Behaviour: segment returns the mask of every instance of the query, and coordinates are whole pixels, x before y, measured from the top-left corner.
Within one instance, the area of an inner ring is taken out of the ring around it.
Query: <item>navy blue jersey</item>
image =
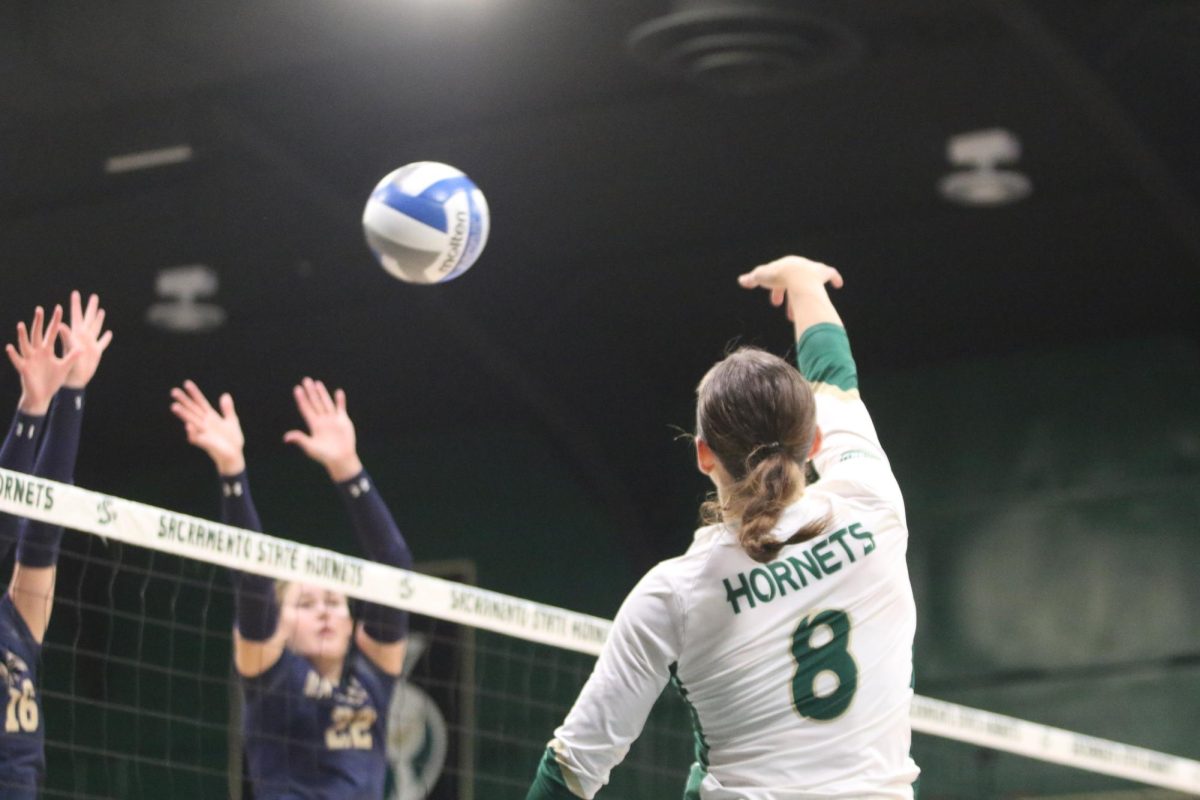
[[[35,800],[44,769],[44,731],[37,687],[37,668],[41,649],[6,591],[0,599],[0,688],[3,692],[4,713],[0,741],[0,796],[6,800]]]
[[[355,650],[348,657],[348,670],[338,686],[322,678],[308,660],[286,649],[278,662],[262,675],[243,679],[245,751],[256,800],[382,800],[386,773],[386,718],[396,679],[380,670],[368,658]]]

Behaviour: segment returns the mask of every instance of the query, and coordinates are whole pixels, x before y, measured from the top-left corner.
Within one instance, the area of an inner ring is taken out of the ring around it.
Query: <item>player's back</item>
[[[750,464],[756,453],[785,453],[794,464],[773,463],[759,488],[749,487],[761,508],[749,518],[739,504],[746,486],[722,479],[716,461],[707,462],[717,484],[722,524],[700,529],[687,553],[654,567],[625,598],[591,676],[546,750],[531,797],[595,796],[640,732],[663,685],[672,680],[692,707],[697,731],[697,757],[685,793],[686,800],[751,800],[910,799],[919,770],[908,754],[911,741],[912,653],[916,614],[905,560],[908,536],[902,495],[857,388],[857,374],[843,327],[825,320],[805,327],[797,345],[798,362],[811,387],[816,426],[804,452],[781,444],[800,435],[791,425],[754,434],[728,462]],[[803,392],[796,392],[778,363],[739,351],[717,365],[733,364],[718,390],[701,381],[697,430],[712,438],[717,411],[705,418],[706,391],[718,392],[714,407],[724,412],[742,407],[719,392],[745,393],[744,386],[768,387],[745,417],[759,424],[791,396],[793,424],[802,419]],[[809,485],[780,478],[779,468],[798,468],[806,452],[820,478]],[[725,420],[713,440],[738,443],[740,420]],[[779,515],[761,509],[795,498]],[[754,522],[772,519],[766,542]],[[709,440],[699,442],[719,459]],[[698,443],[698,463],[708,458]],[[798,533],[806,540],[786,545]],[[761,493],[768,480],[777,488]]]
[[[776,558],[763,565],[752,560],[723,525],[701,529],[689,553],[659,566],[679,594],[683,621],[682,646],[673,677],[697,714],[698,758],[707,771],[700,796],[707,798],[909,797],[918,771],[908,755],[915,610],[905,562],[907,538],[902,509],[868,496],[841,496],[837,484],[817,484],[785,511],[775,529],[782,540],[811,520],[828,518],[826,532],[806,542],[784,547]]]

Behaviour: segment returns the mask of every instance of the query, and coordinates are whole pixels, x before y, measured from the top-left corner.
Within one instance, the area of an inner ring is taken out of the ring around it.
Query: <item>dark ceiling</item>
[[[688,425],[691,387],[735,335],[782,351],[788,340],[785,324],[732,280],[740,270],[791,250],[840,265],[849,282],[840,299],[864,373],[977,356],[1134,336],[1196,334],[1200,259],[1200,3],[1181,0],[904,0],[776,3],[851,31],[862,49],[844,69],[773,93],[721,93],[659,71],[631,56],[625,42],[633,28],[673,11],[666,0],[204,0],[45,0],[4,3],[0,16],[0,316],[9,323],[77,286],[102,293],[117,337],[93,398],[92,427],[107,462],[89,478],[119,493],[121,470],[189,457],[166,409],[166,388],[188,374],[241,399],[255,445],[265,450],[290,421],[287,388],[302,373],[345,384],[374,438],[400,455],[414,430],[533,429],[634,538],[682,520],[660,498],[686,459],[668,425]],[[470,174],[490,199],[492,239],[474,270],[446,286],[414,287],[394,281],[373,263],[358,227],[362,204],[379,176],[417,159],[449,162]],[[1032,196],[997,208],[955,206],[938,194],[951,136],[998,127],[1018,137],[1023,151],[1011,168],[1032,180]],[[146,323],[160,269],[198,263],[216,272],[226,325],[209,333],[172,333]],[[195,154],[187,163],[120,174],[104,171],[110,156],[184,144]]]

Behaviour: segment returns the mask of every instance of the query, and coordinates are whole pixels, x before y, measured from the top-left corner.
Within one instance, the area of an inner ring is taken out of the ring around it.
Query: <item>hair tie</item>
[[[768,457],[786,451],[784,446],[780,441],[775,441],[759,445],[751,450],[746,459],[746,464],[748,468],[752,468],[763,461]]]

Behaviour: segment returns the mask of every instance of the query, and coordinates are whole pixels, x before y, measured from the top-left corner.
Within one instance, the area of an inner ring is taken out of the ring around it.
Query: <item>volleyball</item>
[[[386,271],[402,281],[419,284],[443,283],[460,276],[475,263],[487,241],[489,229],[489,210],[483,194],[466,175],[454,167],[438,162],[415,162],[399,168],[385,176],[372,191],[363,213],[363,228],[368,245]]]

